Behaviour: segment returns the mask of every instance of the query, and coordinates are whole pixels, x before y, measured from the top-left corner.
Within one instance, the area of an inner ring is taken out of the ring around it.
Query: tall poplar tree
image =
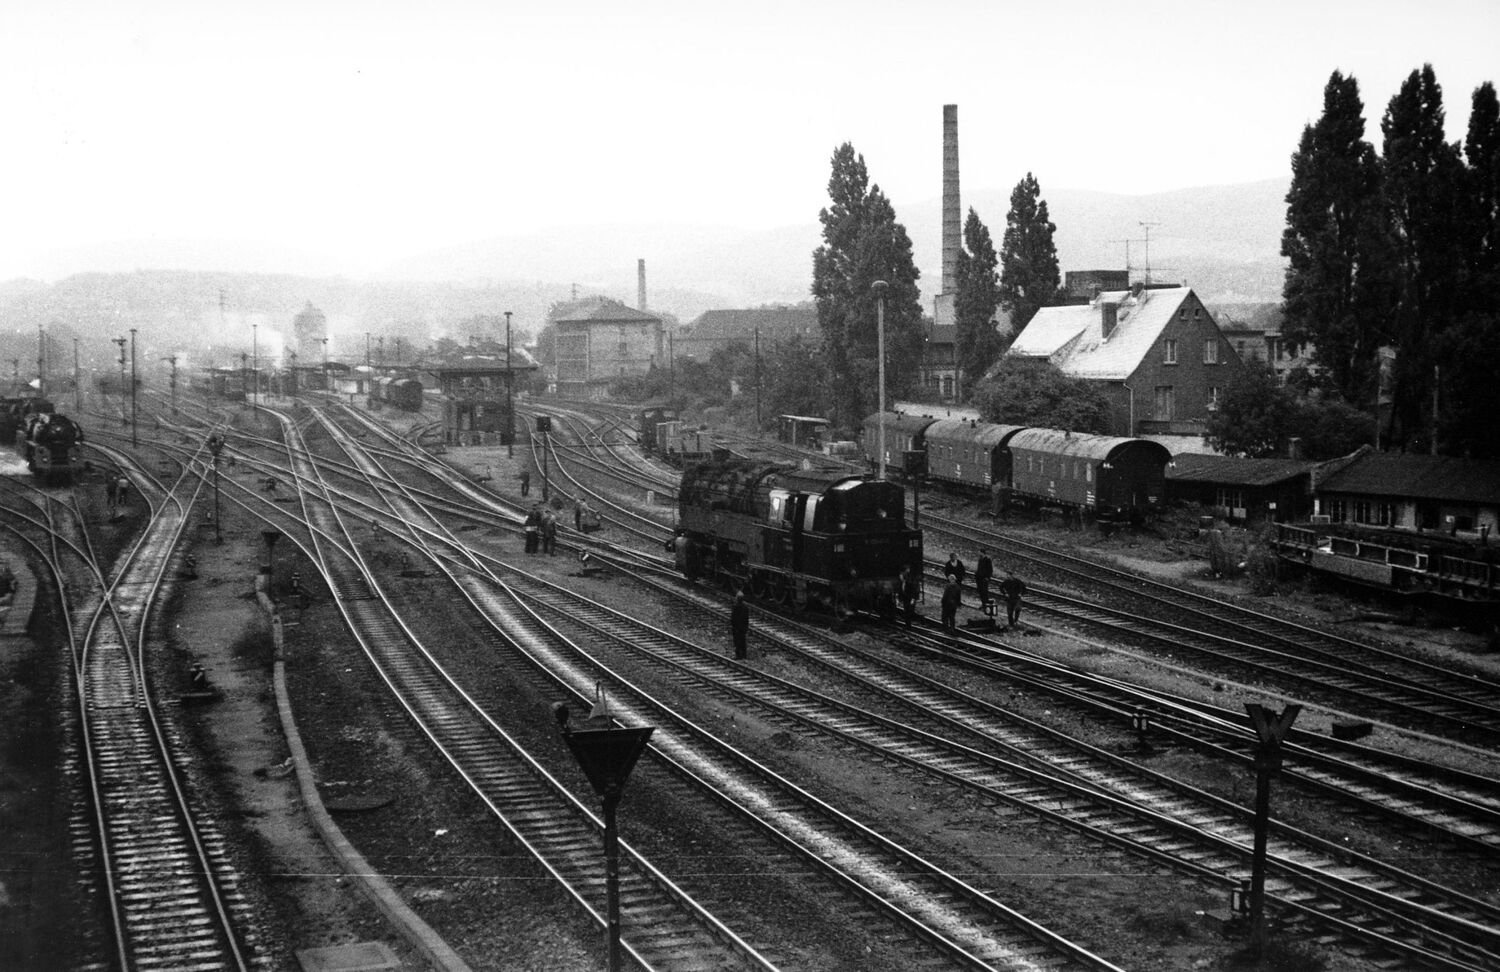
[[[1411,73],[1383,116],[1383,185],[1395,241],[1399,288],[1393,332],[1397,352],[1389,430],[1400,444],[1437,449],[1431,434],[1433,390],[1441,346],[1452,344],[1450,333],[1464,312],[1465,236],[1462,228],[1470,223],[1465,188],[1468,180],[1457,145],[1445,141],[1443,94],[1430,64]]]
[[[1000,257],[1000,305],[1009,313],[1013,332],[1019,333],[1040,308],[1051,303],[1059,290],[1061,281],[1054,237],[1056,227],[1050,220],[1046,202],[1040,198],[1039,183],[1029,171],[1012,192]]]
[[[813,294],[819,315],[835,422],[849,428],[877,409],[879,381],[876,281],[887,282],[884,298],[884,331],[887,402],[911,394],[917,383],[923,340],[918,277],[909,236],[879,186],[870,184],[865,161],[847,142],[834,151],[829,188],[830,205],[820,212],[824,243],[813,253]]]
[[[1373,409],[1378,373],[1378,351],[1393,298],[1392,265],[1381,190],[1379,165],[1373,146],[1364,139],[1365,125],[1357,80],[1335,71],[1325,86],[1323,114],[1316,123],[1305,127],[1297,150],[1292,156],[1292,173],[1281,252],[1289,261],[1283,288],[1286,337],[1294,341],[1312,343],[1314,359],[1347,402]]]
[[[960,371],[960,386],[966,398],[972,395],[973,387],[1005,349],[1005,341],[996,331],[993,320],[1000,302],[998,260],[989,230],[971,207],[964,226],[964,248],[959,251],[956,265],[957,291],[955,302],[957,365]]]
[[[1500,282],[1500,105],[1493,82],[1485,82],[1474,91],[1469,124],[1464,147],[1469,177],[1469,194],[1474,223],[1471,272],[1471,295],[1476,290],[1491,296]]]

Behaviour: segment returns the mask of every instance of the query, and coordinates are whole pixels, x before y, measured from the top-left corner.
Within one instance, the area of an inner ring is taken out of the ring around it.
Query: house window
[[[1217,488],[1217,506],[1232,509],[1241,509],[1245,507],[1243,491],[1239,488],[1222,486]]]
[[[1329,499],[1326,504],[1326,510],[1331,522],[1337,523],[1347,521],[1348,517],[1346,502],[1342,499]]]
[[[1211,386],[1209,390],[1208,411],[1215,411],[1220,407],[1221,389],[1219,386]]]
[[[1203,356],[1203,363],[1208,364],[1218,364],[1218,345],[1216,339],[1208,339],[1204,341]]]
[[[1164,351],[1163,364],[1177,364],[1177,342],[1173,339],[1167,339],[1164,343]]]
[[[1197,320],[1201,319],[1201,315],[1202,309],[1199,307],[1195,307],[1193,311],[1193,319]]]
[[[1184,321],[1186,320],[1186,307],[1179,308],[1178,319]]]
[[[1170,421],[1174,418],[1175,404],[1174,386],[1156,386],[1154,390],[1154,420],[1159,421]]]

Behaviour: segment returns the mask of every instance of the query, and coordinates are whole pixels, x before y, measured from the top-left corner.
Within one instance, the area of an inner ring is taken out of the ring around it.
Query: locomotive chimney
[[[645,260],[642,258],[638,260],[638,310],[643,311],[647,311],[646,271],[645,268]]]

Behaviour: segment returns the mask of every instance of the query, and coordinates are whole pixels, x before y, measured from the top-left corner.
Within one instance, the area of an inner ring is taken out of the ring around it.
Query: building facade
[[[1202,435],[1209,412],[1216,409],[1231,379],[1244,365],[1198,296],[1188,287],[1148,288],[1138,285],[1127,291],[1102,292],[1087,304],[1042,308],[1013,343],[1006,355],[1046,359],[1068,376],[1096,383],[1110,405],[1109,434],[1124,436],[1153,435]]]
[[[653,366],[665,365],[665,335],[662,318],[606,298],[598,298],[571,305],[554,318],[556,385],[558,395],[594,398],[605,397],[609,383],[621,376],[647,374]]]

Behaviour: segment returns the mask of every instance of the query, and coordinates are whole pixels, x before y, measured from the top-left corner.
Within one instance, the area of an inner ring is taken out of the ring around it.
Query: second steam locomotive
[[[922,533],[905,524],[903,488],[899,484],[875,481],[846,473],[802,470],[792,466],[741,459],[718,459],[691,465],[684,470],[679,493],[678,567],[688,576],[714,579],[730,586],[745,586],[757,598],[782,601],[799,610],[815,604],[845,616],[855,609],[886,610],[892,607],[901,569],[908,565],[920,578],[922,563]]]

